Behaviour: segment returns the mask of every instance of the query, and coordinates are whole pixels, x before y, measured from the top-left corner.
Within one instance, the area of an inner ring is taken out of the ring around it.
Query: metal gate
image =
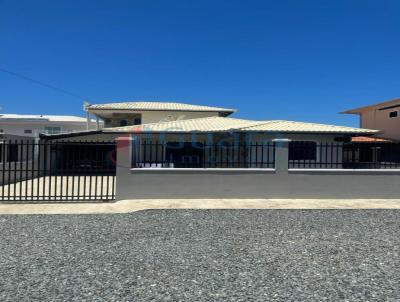
[[[116,145],[112,142],[90,142],[86,141],[74,142],[58,142],[44,141],[36,142],[32,140],[28,141],[6,141],[0,142],[0,201],[88,201],[101,200],[106,201],[115,199],[116,158]]]

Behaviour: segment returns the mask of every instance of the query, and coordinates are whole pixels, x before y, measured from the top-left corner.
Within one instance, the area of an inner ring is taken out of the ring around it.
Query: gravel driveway
[[[90,215],[0,216],[0,301],[225,301],[400,301],[400,211],[396,210],[150,210],[128,214]]]

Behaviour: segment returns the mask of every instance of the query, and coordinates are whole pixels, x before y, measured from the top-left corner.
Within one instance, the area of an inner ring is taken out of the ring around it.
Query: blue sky
[[[259,119],[284,119],[353,125],[358,125],[356,117],[336,114],[339,111],[400,96],[399,89],[400,51],[400,2],[359,0],[311,1],[288,0],[278,1],[188,1],[153,1],[149,0],[137,1],[88,1],[36,0],[28,1],[0,0],[0,67],[67,90],[87,98],[90,103],[137,100],[177,101],[238,108],[237,117]],[[3,113],[82,114],[82,100],[0,72],[0,104]]]

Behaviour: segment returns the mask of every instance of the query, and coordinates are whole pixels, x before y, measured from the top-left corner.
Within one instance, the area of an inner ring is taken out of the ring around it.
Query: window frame
[[[62,127],[60,126],[45,126],[44,129],[45,133],[50,134],[50,135],[53,134],[60,134],[62,131]],[[57,129],[59,130],[54,130]]]

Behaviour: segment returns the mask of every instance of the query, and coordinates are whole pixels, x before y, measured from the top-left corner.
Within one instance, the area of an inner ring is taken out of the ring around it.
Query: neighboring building
[[[365,128],[376,129],[380,131],[376,136],[392,140],[400,140],[400,98],[387,101],[362,107],[354,109],[348,110],[341,113],[346,114],[355,114],[360,116],[360,127]]]
[[[194,105],[181,103],[163,102],[124,102],[122,103],[96,104],[86,106],[86,111],[90,114],[95,115],[97,119],[103,120],[106,128],[119,127],[168,121],[199,118],[215,116],[228,116],[236,110],[216,107]]]
[[[89,126],[86,118],[75,116],[38,115],[7,114],[0,114],[0,134],[4,137],[16,136],[23,137],[37,137],[41,134],[54,134],[67,133],[96,129],[96,121],[92,120],[89,121]]]

